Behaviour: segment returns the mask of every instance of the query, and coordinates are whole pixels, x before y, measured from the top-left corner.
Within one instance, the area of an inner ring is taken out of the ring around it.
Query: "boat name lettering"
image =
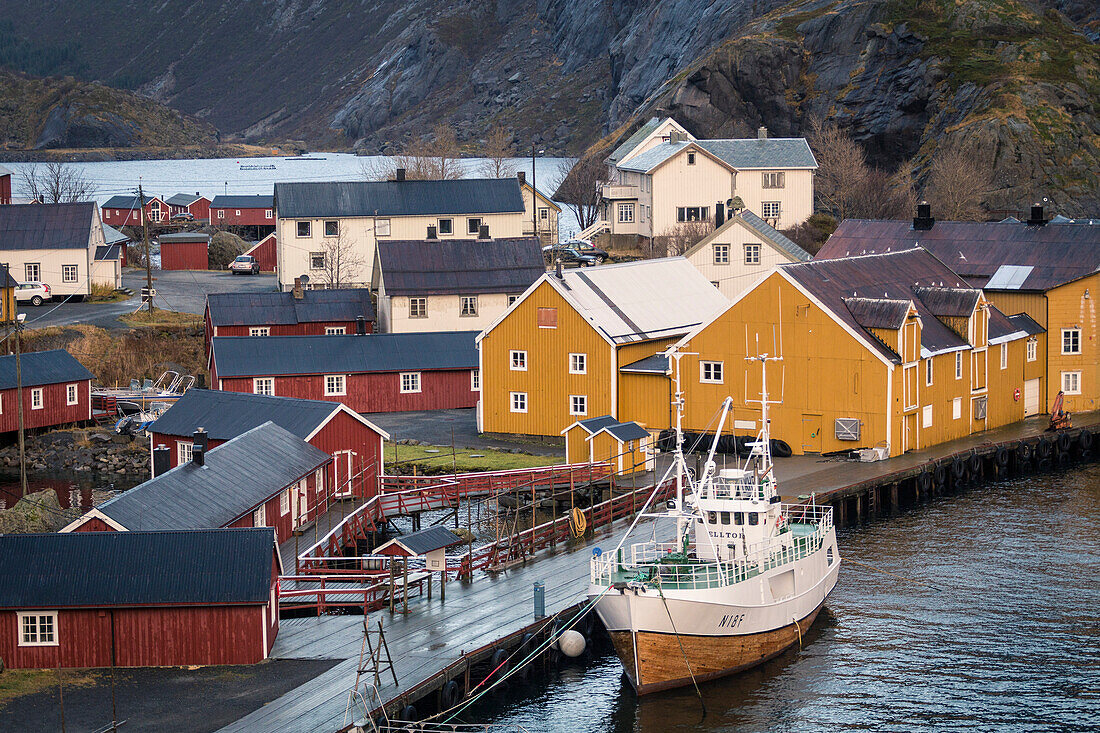
[[[719,624],[719,628],[738,628],[744,618],[744,614],[729,614],[723,616]]]

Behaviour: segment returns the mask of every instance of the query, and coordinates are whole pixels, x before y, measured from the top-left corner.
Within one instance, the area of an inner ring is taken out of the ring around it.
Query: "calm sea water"
[[[463,716],[468,719],[519,725],[531,731],[568,731],[572,733],[623,733],[637,731],[1079,731],[1100,729],[1100,464],[1053,475],[1034,476],[973,490],[840,535],[842,555],[944,589],[939,591],[848,563],[824,612],[804,639],[805,645],[751,672],[703,686],[706,718],[693,691],[683,690],[638,699],[622,676],[618,659],[605,653],[583,665],[567,668],[556,678],[513,689]]]

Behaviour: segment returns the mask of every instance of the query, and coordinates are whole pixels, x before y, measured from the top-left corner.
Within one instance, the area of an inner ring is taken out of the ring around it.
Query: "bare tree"
[[[32,200],[43,203],[63,203],[91,201],[96,191],[96,186],[84,176],[84,170],[59,162],[49,162],[42,166],[34,164],[20,168],[20,177],[24,188],[29,194]]]
[[[924,199],[930,204],[933,214],[938,218],[951,221],[983,221],[986,214],[983,203],[993,187],[990,171],[975,165],[976,155],[961,146],[948,146],[936,153],[930,166],[924,189]]]
[[[566,160],[561,164],[553,184],[556,189],[552,199],[565,204],[573,211],[582,230],[594,224],[598,218],[602,199],[602,186],[609,181],[608,169],[599,152],[581,159],[571,166]]]
[[[814,178],[818,206],[838,219],[853,218],[902,218],[909,215],[916,200],[911,162],[905,161],[893,174],[869,164],[862,148],[852,138],[848,131],[840,129],[835,122],[824,122],[816,118],[809,124],[808,139],[820,166]]]
[[[511,161],[515,154],[511,134],[498,124],[494,124],[490,129],[484,146],[482,150],[482,156],[486,159],[482,167],[483,175],[490,178],[506,178],[514,176],[516,172],[515,164]]]
[[[398,169],[404,169],[406,178],[414,180],[450,180],[463,178],[464,173],[460,160],[460,148],[452,128],[440,122],[434,127],[431,138],[427,140],[417,140],[407,145],[401,154],[387,159],[377,159],[364,162],[360,169],[367,180],[393,180]]]
[[[325,237],[321,246],[321,250],[324,254],[324,263],[319,275],[320,282],[328,288],[348,287],[361,284],[360,276],[364,269],[365,260],[361,252],[356,249],[341,227],[337,237]]]
[[[696,221],[680,223],[660,235],[652,238],[646,248],[646,256],[651,257],[668,257],[682,255],[709,234],[714,228],[713,222],[709,220]]]

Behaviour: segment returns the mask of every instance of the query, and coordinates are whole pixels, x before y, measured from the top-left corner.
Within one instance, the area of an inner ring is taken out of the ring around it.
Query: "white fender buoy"
[[[562,653],[568,657],[575,658],[583,654],[586,647],[586,641],[584,636],[580,632],[570,629],[563,632],[558,639],[557,644]]]

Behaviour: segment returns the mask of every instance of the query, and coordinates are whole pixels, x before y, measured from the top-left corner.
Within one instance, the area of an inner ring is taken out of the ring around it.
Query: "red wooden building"
[[[12,204],[12,171],[1,165],[0,166],[0,205]]]
[[[0,535],[0,555],[6,559],[0,570],[0,656],[8,668],[68,668],[254,664],[267,658],[279,629],[277,583],[282,567],[271,529],[145,532],[98,532]]]
[[[107,201],[102,207],[102,221],[114,227],[127,226],[139,226],[143,224],[140,201],[138,196],[128,195],[116,195]],[[145,214],[149,222],[165,222],[169,220],[170,208],[161,197],[147,195],[145,199]]]
[[[327,470],[326,485],[335,496],[354,495],[367,498],[378,492],[378,477],[382,470],[383,444],[389,435],[369,421],[341,404],[329,402],[191,388],[149,428],[151,448],[162,444],[169,448],[168,467],[174,467],[191,460],[193,435],[199,428],[205,429],[209,447],[214,448],[269,420],[332,457],[333,461]]]
[[[477,351],[474,342],[477,331],[382,334],[360,336],[274,336],[266,338],[214,337],[210,357],[211,383],[219,389],[238,392],[255,392],[311,399],[339,401],[358,413],[387,412],[475,407],[480,393]]]
[[[209,266],[209,251],[210,235],[202,233],[174,233],[172,234],[163,234],[158,237],[162,270],[207,270]]]
[[[210,205],[210,217],[212,225],[221,226],[266,226],[275,227],[275,222],[272,195],[220,195],[214,197]]]
[[[26,428],[46,428],[91,420],[91,382],[94,376],[64,349],[22,354],[21,360],[24,424]],[[0,434],[18,430],[18,395],[15,355],[0,356]]]
[[[205,316],[207,354],[213,337],[232,336],[343,335],[359,333],[360,328],[359,319],[362,318],[361,332],[369,334],[374,330],[375,312],[370,291],[366,289],[303,290],[299,285],[291,292],[245,293],[213,293],[208,295]]]
[[[195,221],[208,220],[210,216],[210,208],[211,200],[197,193],[193,195],[182,193],[176,194],[165,201],[169,208],[170,218],[185,213],[190,214]]]
[[[260,267],[260,272],[274,273],[277,269],[276,235],[272,232],[243,253],[253,256],[256,260]]]
[[[274,527],[278,543],[290,540],[294,528],[314,518],[318,495],[328,496],[326,481],[332,457],[269,421],[213,448],[209,448],[205,432],[195,432],[190,460],[169,470],[169,447],[158,447],[154,452],[154,464],[160,463],[153,478],[99,505],[61,531],[143,531],[181,529]]]

